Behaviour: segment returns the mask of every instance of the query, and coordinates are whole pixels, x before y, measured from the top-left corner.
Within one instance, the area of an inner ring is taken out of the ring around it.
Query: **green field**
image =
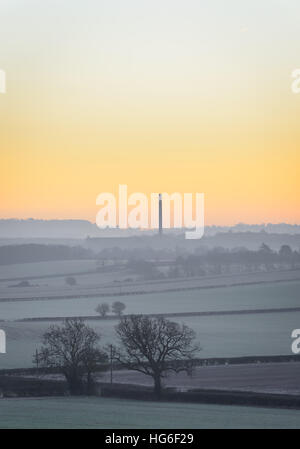
[[[0,428],[92,428],[117,429],[126,428],[130,429],[177,428],[185,429],[194,428],[275,428],[300,428],[300,410],[271,409],[248,407],[224,406],[215,405],[160,403],[101,398],[84,398],[16,399],[0,399]]]
[[[204,289],[179,292],[171,292],[141,295],[131,295],[118,297],[62,299],[56,299],[37,301],[24,301],[0,302],[0,319],[9,320],[32,317],[44,317],[96,315],[95,308],[99,303],[104,302],[111,304],[116,300],[120,300],[126,304],[126,313],[151,313],[186,312],[255,309],[291,307],[300,307],[299,293],[300,289],[300,281],[287,282],[242,286]]]

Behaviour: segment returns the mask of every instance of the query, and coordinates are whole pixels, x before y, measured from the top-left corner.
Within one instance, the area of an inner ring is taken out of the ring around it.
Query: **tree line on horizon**
[[[140,248],[107,248],[97,252],[79,246],[32,244],[10,245],[0,246],[0,265],[47,261],[92,259],[96,261],[95,271],[102,271],[103,267],[113,269],[114,265],[122,263],[124,267],[146,279],[156,279],[165,277],[194,276],[199,276],[207,274],[214,274],[231,273],[235,271],[270,271],[278,269],[295,269],[300,267],[300,250],[293,250],[290,245],[283,244],[277,252],[263,242],[257,250],[251,250],[244,247],[229,249],[219,246],[212,249],[200,246],[189,252],[183,248],[168,249]],[[159,270],[157,264],[164,260],[169,267],[164,271]],[[111,265],[105,266],[111,260]]]
[[[274,251],[267,245],[263,243],[258,250],[255,251],[244,248],[237,248],[233,250],[229,250],[222,247],[217,247],[211,250],[195,252],[192,254],[187,253],[179,255],[173,260],[169,260],[169,264],[164,271],[159,268],[159,261],[153,261],[142,259],[132,259],[128,261],[127,267],[135,273],[147,280],[169,278],[190,277],[212,275],[257,272],[295,269],[300,268],[300,251],[293,251],[289,245],[282,245],[278,251]]]

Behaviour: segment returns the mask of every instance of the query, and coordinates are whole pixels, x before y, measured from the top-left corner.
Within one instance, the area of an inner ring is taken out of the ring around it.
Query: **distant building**
[[[159,193],[159,235],[162,235],[163,230],[162,225],[162,195],[163,194]]]

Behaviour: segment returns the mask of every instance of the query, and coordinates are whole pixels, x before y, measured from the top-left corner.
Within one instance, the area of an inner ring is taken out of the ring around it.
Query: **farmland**
[[[300,395],[300,359],[299,362],[263,363],[220,365],[215,365],[196,367],[191,376],[184,372],[178,373],[174,373],[170,372],[163,380],[164,387],[178,388],[183,391],[191,389],[230,390],[267,393]],[[126,384],[148,386],[152,387],[153,383],[152,378],[139,372],[127,370],[113,370],[113,382],[119,384]],[[110,382],[110,372],[103,372],[98,375],[99,382]]]
[[[68,274],[73,273],[77,273],[88,272],[95,269],[96,264],[94,260],[67,260],[65,261],[53,261],[29,263],[24,263],[8,265],[4,265],[0,266],[0,280],[9,279],[23,278],[27,277],[32,278],[52,275],[51,276]]]
[[[230,310],[263,309],[294,307],[300,307],[299,291],[300,281],[288,282],[217,288],[173,292],[150,293],[146,295],[127,295],[119,299],[126,304],[126,313],[146,313],[191,312]],[[105,297],[62,299],[52,299],[40,301],[14,301],[0,302],[0,318],[6,320],[12,320],[35,317],[53,317],[97,315],[95,308],[101,302],[113,303],[117,297]]]
[[[41,342],[43,333],[54,321],[54,317],[81,316],[97,316],[95,309],[99,303],[106,302],[110,305],[116,300],[122,300],[126,305],[126,313],[141,313],[145,314],[166,313],[209,312],[278,309],[278,313],[272,313],[245,315],[191,316],[171,318],[176,321],[183,322],[195,330],[202,349],[200,357],[228,357],[252,355],[291,355],[291,331],[299,326],[300,313],[279,311],[285,308],[295,308],[300,306],[299,293],[300,281],[283,281],[283,279],[299,275],[299,271],[261,274],[256,279],[261,283],[246,285],[230,285],[247,279],[243,276],[223,276],[201,280],[186,279],[181,282],[169,280],[154,282],[143,282],[136,280],[128,283],[138,289],[151,288],[155,285],[158,291],[147,294],[130,294],[122,295],[124,282],[117,283],[127,275],[122,270],[105,273],[95,273],[96,264],[94,260],[80,260],[82,261],[45,262],[38,264],[26,264],[0,267],[0,292],[1,296],[10,294],[12,300],[0,301],[0,310],[1,328],[5,330],[7,335],[7,354],[0,356],[0,368],[32,367],[32,355]],[[117,318],[106,320],[89,320],[88,324],[100,333],[102,345],[115,342],[114,327],[118,322]],[[30,283],[38,285],[28,288],[8,288],[12,281],[3,281],[7,276],[12,280],[23,273],[32,276],[55,276],[51,278],[31,279]],[[192,286],[197,282],[203,286],[199,289],[179,291],[159,291],[166,286]],[[81,274],[76,275],[77,284],[71,287],[66,285],[63,275],[76,272]],[[32,292],[55,294],[51,299],[29,300]],[[102,288],[103,296],[87,297],[78,297],[78,292],[87,294],[95,288]],[[14,320],[47,317],[47,320],[39,322],[18,322]],[[121,296],[105,296],[103,292],[118,291]],[[56,299],[55,295],[69,295],[69,299]],[[261,282],[272,277],[282,282]],[[18,300],[19,295],[28,296],[28,300]],[[225,282],[228,286],[221,287]]]
[[[230,316],[189,317],[176,320],[185,323],[196,331],[197,337],[203,349],[200,354],[201,357],[228,357],[252,355],[291,355],[291,330],[299,327],[299,314],[288,312],[286,313],[276,313]],[[5,368],[28,367],[32,366],[32,355],[41,342],[42,335],[52,322],[47,321],[43,322],[1,322],[1,328],[7,332],[7,354],[0,356],[0,367]],[[102,337],[101,340],[102,344],[115,343],[114,327],[118,320],[105,320],[101,321],[87,321]]]
[[[197,277],[186,277],[145,280],[122,265],[111,267],[99,267],[97,272],[96,261],[69,261],[51,262],[41,262],[39,267],[35,264],[23,264],[24,272],[22,276],[22,265],[12,265],[0,267],[0,301],[12,301],[20,299],[38,299],[42,300],[51,299],[72,299],[76,298],[81,299],[123,295],[128,296],[133,295],[168,292],[172,292],[199,290],[210,288],[228,288],[232,286],[241,286],[285,282],[300,281],[300,270],[265,271],[246,273],[201,276]],[[64,277],[71,274],[76,277],[76,285],[71,286],[66,284]],[[21,278],[29,283],[24,289],[17,285]]]
[[[41,345],[43,335],[50,325],[59,323],[60,318],[74,316],[88,316],[87,322],[101,337],[100,345],[116,343],[115,328],[119,318],[109,313],[108,319],[100,319],[94,308],[104,301],[110,305],[118,299],[126,304],[125,313],[158,314],[178,314],[170,319],[187,325],[194,330],[202,349],[199,354],[200,358],[291,355],[291,331],[299,327],[299,301],[300,270],[251,274],[210,276],[203,278],[166,279],[154,281],[146,281],[134,276],[120,266],[113,270],[97,272],[95,259],[80,261],[50,262],[0,267],[0,326],[6,333],[8,353],[0,355],[0,368],[28,368],[33,366],[33,354]],[[298,428],[300,424],[300,411],[295,411],[244,407],[177,403],[175,408],[172,404],[101,398],[53,398],[44,399],[14,398],[0,400],[1,427],[6,428],[148,428],[247,428]],[[197,368],[193,376],[175,375],[164,380],[165,387],[237,390],[266,393],[299,394],[299,363],[255,364],[233,366],[228,365]],[[150,385],[152,380],[134,372],[114,371],[114,383]],[[16,283],[27,276],[29,280],[29,287],[17,287]],[[65,277],[69,275],[76,277],[76,285],[67,285]],[[108,380],[109,373],[98,373],[97,377],[99,382]],[[200,316],[196,313],[215,313],[215,315]]]
[[[102,398],[83,398],[5,399],[0,400],[0,428],[93,428],[116,429],[179,428],[183,429],[206,428],[300,428],[300,411],[296,410],[268,409],[262,408],[193,404],[175,404],[162,402],[158,403]]]

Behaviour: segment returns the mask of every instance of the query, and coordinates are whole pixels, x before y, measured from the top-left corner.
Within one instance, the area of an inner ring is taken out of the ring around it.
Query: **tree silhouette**
[[[114,359],[122,365],[129,369],[135,370],[152,377],[154,381],[154,391],[157,398],[161,397],[161,379],[170,371],[178,372],[183,371],[191,372],[194,364],[193,357],[200,349],[199,345],[194,343],[195,337],[195,332],[186,325],[169,321],[162,317],[154,318],[143,315],[132,315],[130,316],[122,317],[120,322],[116,328],[116,332],[120,343],[120,347],[114,349]]]
[[[109,304],[105,303],[101,303],[103,304],[99,304],[96,308],[95,311],[100,314],[103,318],[106,316],[110,309],[110,308]]]
[[[66,319],[62,326],[52,325],[43,336],[43,344],[39,351],[34,355],[34,362],[39,364],[39,366],[52,367],[58,368],[64,375],[68,383],[70,393],[76,395],[84,393],[83,377],[86,373],[87,377],[87,388],[89,393],[91,389],[92,377],[92,373],[99,364],[103,363],[106,359],[106,355],[98,346],[100,337],[94,330],[87,326],[81,318]]]
[[[126,307],[127,306],[123,303],[119,301],[117,301],[112,304],[112,310],[116,315],[121,316]]]

